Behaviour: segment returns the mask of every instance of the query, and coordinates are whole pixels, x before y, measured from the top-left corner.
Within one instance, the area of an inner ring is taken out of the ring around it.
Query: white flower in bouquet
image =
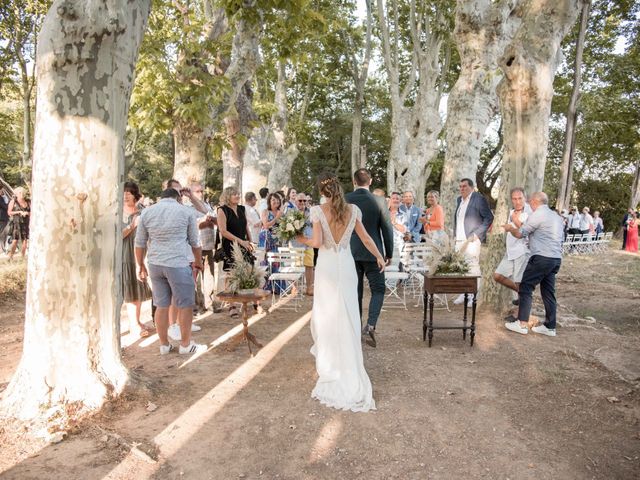
[[[292,240],[297,236],[303,233],[306,222],[304,215],[304,213],[298,210],[290,210],[280,219],[280,223],[276,229],[276,235],[281,242],[286,243]]]

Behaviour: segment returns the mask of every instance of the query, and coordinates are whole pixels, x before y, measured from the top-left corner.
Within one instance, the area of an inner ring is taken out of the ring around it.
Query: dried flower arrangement
[[[265,279],[266,272],[264,267],[255,267],[252,262],[248,261],[238,243],[234,242],[232,246],[232,255],[234,259],[234,263],[228,274],[228,284],[229,290],[233,293],[237,293],[243,290],[252,290],[263,286]]]
[[[466,275],[469,271],[469,266],[464,256],[468,241],[465,241],[459,251],[455,251],[455,245],[448,236],[442,236],[444,240],[440,239],[436,241],[427,238],[425,242],[432,247],[432,254],[425,262],[431,275]]]

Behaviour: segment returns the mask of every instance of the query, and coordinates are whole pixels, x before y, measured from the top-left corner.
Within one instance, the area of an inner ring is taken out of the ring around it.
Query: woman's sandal
[[[142,338],[146,338],[150,336],[152,334],[153,330],[143,324],[139,324],[140,333],[140,337]]]

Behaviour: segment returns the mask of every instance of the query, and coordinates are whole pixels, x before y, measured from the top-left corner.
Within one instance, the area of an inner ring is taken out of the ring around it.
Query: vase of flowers
[[[275,231],[275,234],[282,244],[287,244],[293,240],[297,236],[303,233],[307,221],[303,212],[293,209],[288,211],[285,215],[281,217],[278,225]]]
[[[234,263],[228,274],[228,286],[230,291],[235,294],[252,294],[257,289],[261,288],[265,281],[266,272],[264,267],[255,267],[253,263],[248,261],[238,243],[234,242],[232,246],[232,254]]]

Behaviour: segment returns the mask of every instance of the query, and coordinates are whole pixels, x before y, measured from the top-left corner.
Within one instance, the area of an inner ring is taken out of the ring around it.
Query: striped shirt
[[[162,199],[156,204],[143,210],[139,220],[135,240],[135,246],[148,249],[147,256],[149,264],[176,268],[188,266],[193,261],[193,257],[191,248],[200,247],[200,242],[196,217],[190,207],[182,205],[172,198]]]

